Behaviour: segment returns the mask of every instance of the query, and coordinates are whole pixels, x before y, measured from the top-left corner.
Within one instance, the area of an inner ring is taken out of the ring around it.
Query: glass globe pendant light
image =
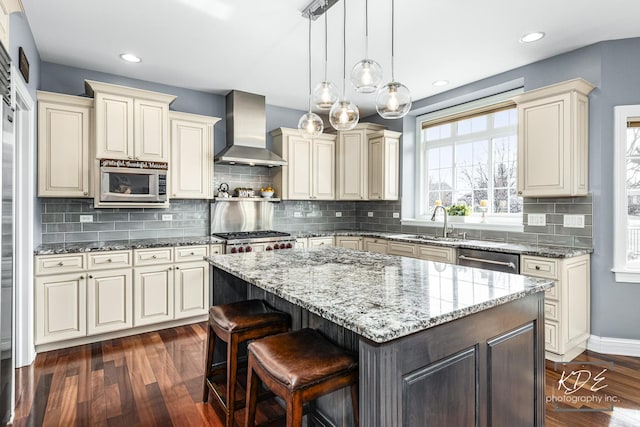
[[[351,130],[358,124],[359,118],[359,111],[356,105],[348,100],[346,97],[346,1],[343,0],[343,14],[344,18],[343,25],[343,75],[342,98],[334,103],[329,113],[329,119],[333,128],[339,131]]]
[[[322,119],[316,114],[311,111],[311,100],[312,96],[311,87],[311,14],[308,17],[309,24],[308,39],[309,44],[308,59],[308,87],[309,91],[308,102],[308,112],[301,117],[298,123],[298,128],[303,135],[308,136],[317,136],[323,132],[324,126]]]
[[[356,91],[362,93],[371,93],[377,91],[381,83],[383,75],[381,66],[376,61],[369,59],[368,50],[368,0],[365,0],[365,58],[355,64],[351,72],[351,83]]]
[[[392,0],[392,34],[391,63],[392,75],[391,82],[383,86],[378,90],[376,98],[376,109],[379,115],[386,119],[396,119],[404,117],[410,110],[412,103],[410,91],[406,86],[396,81],[394,73],[394,48],[395,4],[395,0]]]
[[[328,6],[328,1],[325,1],[324,23],[325,29],[325,49],[324,72],[324,81],[320,82],[315,88],[313,92],[313,102],[316,108],[322,110],[329,110],[338,99],[339,96],[337,87],[327,79],[327,59],[328,53],[327,42],[328,26],[327,22]]]

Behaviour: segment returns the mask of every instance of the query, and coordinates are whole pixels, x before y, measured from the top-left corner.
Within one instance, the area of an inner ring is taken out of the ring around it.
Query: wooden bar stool
[[[218,401],[225,411],[225,427],[232,427],[235,410],[243,408],[245,404],[244,400],[236,401],[235,396],[238,366],[238,347],[244,342],[288,331],[289,316],[285,313],[272,310],[261,300],[249,300],[240,302],[214,306],[210,308],[203,396],[203,402],[208,402],[209,390],[211,390]],[[216,336],[227,344],[226,361],[217,364],[213,364],[215,341]],[[216,386],[215,376],[219,375],[226,371],[226,391],[224,398]]]
[[[259,380],[276,395],[286,402],[286,427],[297,427],[302,425],[303,405],[321,396],[350,385],[355,425],[359,426],[358,397],[358,371],[357,358],[349,354],[326,339],[316,330],[307,328],[288,333],[271,336],[249,343],[248,351],[247,408],[244,427],[254,427],[255,421]]]

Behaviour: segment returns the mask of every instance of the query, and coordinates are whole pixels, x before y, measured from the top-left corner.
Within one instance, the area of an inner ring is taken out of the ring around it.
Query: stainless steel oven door
[[[166,187],[166,171],[147,169],[140,169],[109,167],[102,167],[100,177],[100,187],[101,191],[100,200],[106,202],[126,202],[137,203],[142,202],[147,203],[152,202],[162,203],[167,200]]]

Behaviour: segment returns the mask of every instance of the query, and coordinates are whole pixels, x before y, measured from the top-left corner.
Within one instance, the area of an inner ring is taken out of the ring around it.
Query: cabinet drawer
[[[130,267],[132,264],[132,255],[131,251],[121,251],[117,252],[112,252],[92,253],[88,254],[88,265],[90,270]]]
[[[455,249],[449,248],[436,247],[426,246],[418,246],[418,258],[438,262],[450,263],[455,264]]]
[[[387,248],[387,253],[393,255],[405,256],[412,257],[416,257],[416,245],[414,244],[401,243],[397,242],[389,241]]]
[[[333,246],[334,244],[334,237],[332,236],[330,237],[317,237],[309,238],[308,241],[308,246],[311,247],[329,246]]]
[[[86,268],[86,254],[72,254],[70,255],[58,255],[36,256],[35,275],[51,274],[66,273],[85,270]]]
[[[222,244],[213,244],[215,245],[210,245],[210,252],[208,252],[212,255],[220,254],[224,254],[224,248]]]
[[[134,250],[134,265],[138,266],[142,265],[146,265],[161,264],[173,261],[173,252],[174,248],[170,247],[169,248],[149,249]]]
[[[558,261],[554,259],[526,256],[521,256],[521,274],[526,275],[545,278],[556,279],[558,278]]]
[[[549,300],[558,301],[559,290],[560,282],[555,282],[554,286],[552,288],[545,290],[545,300]]]
[[[553,320],[558,321],[559,319],[559,306],[558,302],[545,300],[545,305],[544,309],[545,313],[545,320]]]
[[[192,261],[202,261],[204,257],[208,255],[208,246],[186,246],[182,247],[175,247],[175,262]]]
[[[545,350],[547,351],[558,352],[558,323],[554,321],[545,321]]]

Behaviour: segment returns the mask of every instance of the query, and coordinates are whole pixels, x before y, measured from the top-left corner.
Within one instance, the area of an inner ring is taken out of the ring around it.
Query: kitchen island
[[[553,281],[447,264],[332,247],[206,257],[212,267],[213,305],[254,298],[265,299],[272,307],[292,314],[292,329],[315,327],[336,343],[359,354],[360,374],[360,418],[362,427],[419,426],[430,425],[544,425],[544,291],[553,286]],[[338,391],[319,400],[311,415],[320,422],[343,426],[351,425],[351,405],[346,391]]]

